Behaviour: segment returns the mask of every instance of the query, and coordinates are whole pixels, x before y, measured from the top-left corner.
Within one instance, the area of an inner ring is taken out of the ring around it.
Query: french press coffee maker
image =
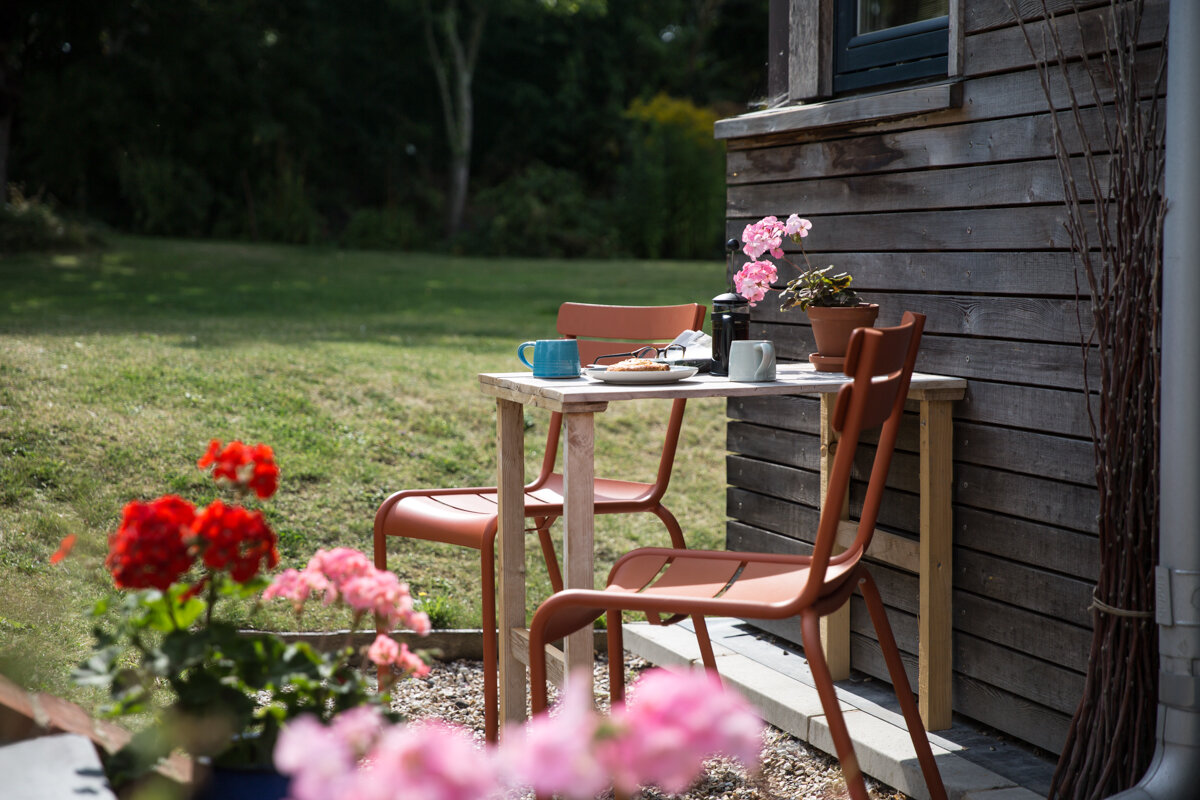
[[[733,292],[727,292],[713,298],[711,316],[712,338],[712,363],[709,373],[720,376],[728,376],[730,348],[733,341],[749,339],[749,304],[747,299]],[[741,243],[736,239],[730,239],[726,242],[727,266],[731,270],[731,259]]]
[[[749,339],[749,326],[750,318],[748,300],[734,293],[724,293],[713,298],[711,315],[712,331],[712,364],[710,369],[711,375],[728,376],[730,348],[733,341]]]

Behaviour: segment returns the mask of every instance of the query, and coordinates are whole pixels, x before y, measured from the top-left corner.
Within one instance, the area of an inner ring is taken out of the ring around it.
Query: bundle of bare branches
[[[1084,695],[1076,711],[1052,784],[1050,798],[1104,798],[1138,783],[1153,756],[1158,672],[1157,629],[1154,620],[1154,571],[1158,550],[1158,481],[1162,255],[1164,203],[1164,127],[1161,112],[1166,60],[1165,42],[1139,42],[1143,0],[1112,0],[1100,19],[1100,41],[1094,29],[1085,30],[1077,1],[1063,20],[1052,17],[1046,0],[1042,0],[1045,22],[1038,31],[1022,20],[1013,0],[1008,0],[1034,56],[1049,105],[1068,212],[1066,226],[1087,285],[1086,297],[1077,282],[1077,299],[1090,301],[1094,327],[1082,333],[1085,381],[1099,495],[1100,571],[1092,606],[1094,629]],[[1083,124],[1084,107],[1101,109],[1099,133]]]

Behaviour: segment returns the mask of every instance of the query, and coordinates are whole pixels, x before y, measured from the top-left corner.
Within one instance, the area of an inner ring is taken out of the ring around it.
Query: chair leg
[[[833,680],[821,648],[819,626],[819,615],[810,608],[801,614],[802,636],[805,655],[811,669],[837,755],[841,765],[845,782],[852,800],[868,800],[863,778],[833,684]]]
[[[666,508],[659,503],[652,510],[655,515],[659,517],[667,529],[673,547],[677,549],[686,549],[686,545],[681,527],[675,516]]]
[[[553,593],[562,592],[564,585],[560,567],[550,530],[557,518],[553,517],[534,518],[544,560],[546,564]]]
[[[482,629],[485,732],[486,740],[493,743],[498,740],[499,715],[498,702],[499,687],[498,662],[498,624],[496,606],[494,543],[494,537],[481,548],[481,578],[482,586],[481,625]]]
[[[892,683],[903,713],[920,766],[932,800],[946,800],[947,795],[917,706],[914,701],[910,686],[886,613],[879,591],[869,573],[863,570],[858,586],[864,598],[884,656]]]
[[[618,703],[623,701],[625,697],[623,643],[623,629],[620,609],[607,609],[606,614],[608,658],[609,664],[609,682],[610,706],[614,706]]]
[[[377,521],[374,533],[373,559],[375,567],[382,570],[387,570],[386,535]],[[394,674],[390,665],[377,666],[377,686],[381,688],[391,684]],[[382,616],[377,614],[375,618],[375,628],[377,636],[390,634],[390,632]]]
[[[701,655],[702,661],[706,668],[715,675],[717,671],[714,654],[704,615],[700,614],[693,614],[691,618],[693,622],[694,630]]]

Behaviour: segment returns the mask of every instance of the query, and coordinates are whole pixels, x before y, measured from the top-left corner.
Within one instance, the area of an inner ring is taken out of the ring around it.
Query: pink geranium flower
[[[783,223],[773,216],[767,216],[756,223],[747,225],[742,233],[743,247],[743,252],[752,259],[758,259],[766,252],[777,258],[783,257],[782,238],[785,232]]]
[[[784,226],[784,233],[794,239],[797,237],[803,238],[808,236],[808,231],[812,228],[812,224],[809,220],[800,218],[796,214],[792,214],[788,218]]]
[[[737,293],[750,300],[750,306],[754,306],[764,298],[777,276],[777,268],[770,261],[752,261],[743,266],[741,270],[733,277]]]

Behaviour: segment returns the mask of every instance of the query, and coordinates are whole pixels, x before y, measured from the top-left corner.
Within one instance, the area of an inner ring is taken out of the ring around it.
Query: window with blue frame
[[[835,94],[908,82],[947,74],[949,31],[949,0],[835,0],[833,27],[833,64],[832,87]]]

